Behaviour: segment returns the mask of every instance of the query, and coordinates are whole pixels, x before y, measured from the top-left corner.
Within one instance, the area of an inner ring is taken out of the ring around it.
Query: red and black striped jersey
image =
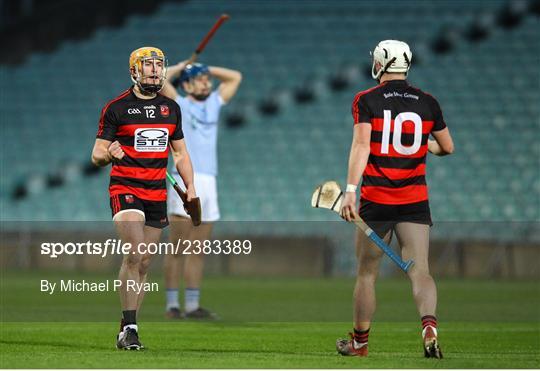
[[[434,97],[408,84],[407,80],[391,80],[356,95],[352,105],[352,113],[355,124],[370,123],[372,127],[369,159],[363,175],[361,190],[361,197],[373,202],[385,204],[408,204],[428,200],[428,191],[425,178],[425,169],[428,137],[432,131],[439,131],[446,127],[439,104]]]
[[[176,102],[162,95],[158,94],[155,98],[146,100],[137,97],[130,88],[106,104],[102,110],[96,138],[104,139],[112,142],[118,140],[125,154],[121,160],[113,162],[110,174],[110,181],[109,192],[111,196],[128,193],[136,196],[141,199],[152,201],[165,201],[167,197],[166,190],[166,173],[170,141],[183,139],[180,108]]]

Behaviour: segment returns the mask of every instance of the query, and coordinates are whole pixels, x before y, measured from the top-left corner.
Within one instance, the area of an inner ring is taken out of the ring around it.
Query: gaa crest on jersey
[[[134,147],[137,152],[165,152],[167,149],[169,132],[167,128],[159,128],[139,128],[135,130]]]
[[[169,107],[166,105],[160,105],[160,113],[162,117],[168,117],[170,113],[169,111]]]
[[[129,108],[127,111],[127,113],[131,115],[136,114],[141,114],[143,113],[139,110],[141,109],[135,108]]]
[[[125,195],[125,199],[126,203],[131,204],[134,202],[134,198],[133,195]]]

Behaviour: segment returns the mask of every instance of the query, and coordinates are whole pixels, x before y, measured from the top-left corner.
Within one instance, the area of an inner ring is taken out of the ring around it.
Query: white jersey
[[[218,120],[221,107],[225,104],[218,91],[214,90],[205,101],[195,101],[186,97],[179,96],[175,99],[181,108],[182,120],[182,128],[187,149],[190,156],[194,172],[216,176],[218,172],[217,155]],[[177,174],[176,167],[173,167],[173,172]]]

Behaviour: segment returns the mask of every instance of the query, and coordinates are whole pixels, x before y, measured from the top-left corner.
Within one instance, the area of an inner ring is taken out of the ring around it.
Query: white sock
[[[130,325],[125,325],[123,328],[124,333],[128,328],[131,328],[138,332],[138,326],[135,324],[128,324]]]
[[[185,309],[187,313],[191,312],[199,308],[199,306],[200,290],[196,288],[186,288],[185,291]]]
[[[176,308],[180,309],[180,306],[178,297],[179,297],[178,293],[178,289],[167,289],[166,291],[166,295],[167,301],[166,310],[170,310],[172,308]]]

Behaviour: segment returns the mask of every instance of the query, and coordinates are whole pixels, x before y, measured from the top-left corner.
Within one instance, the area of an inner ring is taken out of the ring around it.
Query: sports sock
[[[180,308],[179,300],[178,289],[167,289],[166,292],[167,303],[166,306],[166,310],[169,310],[173,308]]]
[[[354,331],[353,338],[354,349],[355,347],[357,349],[362,347],[363,346],[367,345],[368,341],[369,331],[371,329],[363,330],[357,330],[355,327]]]
[[[430,326],[431,327],[434,329],[435,335],[437,335],[437,320],[435,316],[431,315],[426,315],[421,318],[422,324],[422,329],[423,329],[422,333],[423,337],[425,335],[426,327]]]
[[[127,310],[122,312],[123,314],[123,319],[124,327],[128,325],[136,325],[136,310]]]
[[[193,311],[199,308],[200,289],[196,288],[186,288],[185,291],[185,307],[186,313],[188,313]]]

